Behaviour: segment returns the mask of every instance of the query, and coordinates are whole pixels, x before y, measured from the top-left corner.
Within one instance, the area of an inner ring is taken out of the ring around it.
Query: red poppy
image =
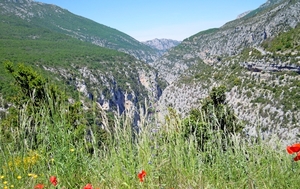
[[[297,153],[296,157],[294,157],[294,161],[299,161],[300,159],[300,143],[297,143],[290,146],[286,146],[288,147],[286,148],[288,153],[290,154]]]
[[[33,188],[36,189],[43,189],[44,187],[44,185],[42,184],[38,184]]]
[[[141,183],[142,182],[144,181],[144,176],[145,178],[146,174],[145,170],[142,170],[142,171],[138,173],[138,177]]]
[[[58,182],[56,177],[55,176],[51,176],[49,180],[50,180],[51,184],[54,186],[56,186]]]
[[[296,157],[294,157],[294,161],[296,161],[300,160],[300,152],[298,152]]]
[[[93,189],[92,185],[88,183],[89,184],[85,184],[87,185],[82,188],[84,189]]]
[[[300,152],[300,143],[297,143],[290,146],[287,146],[287,151],[290,155],[291,154],[295,153]]]

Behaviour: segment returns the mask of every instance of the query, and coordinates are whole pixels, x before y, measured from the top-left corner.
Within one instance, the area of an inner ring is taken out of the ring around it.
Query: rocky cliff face
[[[183,117],[187,115],[191,109],[201,107],[201,100],[207,96],[212,87],[222,85],[226,85],[228,90],[227,95],[227,101],[239,118],[244,121],[246,126],[245,131],[249,136],[257,136],[259,130],[261,136],[265,139],[269,139],[273,137],[279,138],[283,141],[292,141],[298,139],[296,134],[300,132],[297,121],[300,117],[299,111],[300,105],[297,100],[299,97],[298,92],[300,84],[300,75],[295,72],[283,71],[285,72],[275,71],[260,71],[239,67],[232,62],[226,62],[229,64],[223,65],[215,65],[207,68],[203,63],[199,63],[200,66],[191,68],[186,71],[185,76],[180,77],[177,81],[170,84],[164,91],[157,104],[162,121],[167,113],[167,108],[172,107]]]
[[[162,90],[160,84],[161,80],[157,77],[157,73],[153,70],[145,67],[143,62],[140,62],[137,67],[132,69],[133,73],[128,70],[119,74],[126,74],[125,78],[128,77],[127,82],[121,83],[118,77],[110,72],[106,73],[100,70],[95,70],[88,67],[79,67],[72,64],[72,68],[67,69],[63,68],[58,68],[43,66],[44,69],[58,76],[58,80],[66,82],[68,85],[73,86],[77,91],[81,93],[82,97],[88,98],[97,102],[104,110],[113,111],[117,113],[122,113],[126,110],[136,110],[139,105],[143,104],[144,100],[148,98],[148,102],[153,102],[157,101],[161,94]],[[132,82],[130,78],[134,80]]]
[[[154,49],[158,50],[159,54],[161,55],[167,51],[168,50],[180,44],[181,41],[174,40],[170,39],[152,39],[154,40],[149,40],[141,43],[145,43],[144,44],[149,46]]]
[[[300,105],[297,100],[300,96],[298,94],[300,83],[299,71],[300,67],[300,60],[299,41],[292,42],[295,47],[278,52],[269,52],[265,47],[264,42],[271,41],[282,34],[294,29],[300,22],[300,1],[269,1],[257,9],[242,17],[225,24],[220,28],[216,28],[201,32],[184,40],[181,44],[169,51],[152,65],[159,71],[159,75],[167,79],[169,85],[164,91],[158,103],[159,111],[163,116],[167,111],[167,107],[171,106],[184,116],[193,108],[201,106],[201,100],[206,96],[213,86],[226,85],[228,89],[227,98],[228,102],[235,111],[239,118],[245,121],[246,127],[245,132],[249,135],[257,136],[259,131],[264,139],[279,138],[284,141],[292,141],[296,140],[299,129],[297,121],[300,117],[299,111]]]

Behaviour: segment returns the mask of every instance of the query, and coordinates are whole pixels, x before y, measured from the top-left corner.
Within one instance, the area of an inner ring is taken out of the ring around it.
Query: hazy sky
[[[215,27],[219,27],[229,21],[233,20],[240,14],[246,11],[256,9],[268,0],[36,0],[36,1],[50,4],[54,4],[68,10],[73,13],[90,19],[123,32],[140,41],[150,40],[156,38],[165,38],[169,39],[182,40],[201,31]]]

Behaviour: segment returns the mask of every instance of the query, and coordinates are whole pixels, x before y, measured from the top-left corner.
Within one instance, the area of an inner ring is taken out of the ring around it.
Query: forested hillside
[[[47,4],[29,0],[15,1],[4,0],[0,2],[0,14],[3,16],[9,16],[11,20],[19,18],[30,27],[36,27],[49,30],[49,31],[64,34],[80,40],[88,42],[99,46],[117,50],[132,55],[141,61],[152,62],[159,56],[156,51],[148,46],[141,43],[130,36],[122,32],[104,25],[100,24],[88,19],[74,14],[65,9],[59,7],[55,5]]]

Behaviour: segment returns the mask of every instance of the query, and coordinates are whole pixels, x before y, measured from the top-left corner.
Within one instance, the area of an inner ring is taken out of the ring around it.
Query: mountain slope
[[[153,64],[153,66],[160,70],[160,74],[170,82],[174,81],[179,75],[191,65],[195,64],[197,59],[201,59],[206,63],[210,64],[211,63],[216,62],[225,56],[231,56],[239,54],[244,48],[251,47],[259,47],[264,40],[272,38],[276,36],[280,33],[295,28],[300,21],[300,14],[299,1],[283,1],[279,4],[276,0],[276,4],[272,3],[267,3],[243,17],[227,23],[220,28],[210,29],[199,33],[186,39],[179,45],[167,53]],[[171,69],[175,67],[178,69]]]
[[[241,18],[232,21],[219,28],[203,31],[186,39],[179,45],[168,52],[152,65],[159,69],[159,74],[168,80],[170,84],[164,91],[158,103],[162,114],[166,113],[167,107],[171,106],[184,116],[193,108],[201,106],[201,101],[213,86],[223,85],[227,86],[227,101],[234,109],[238,117],[245,121],[246,127],[245,131],[247,135],[256,136],[260,134],[265,139],[271,139],[276,136],[284,141],[295,141],[299,132],[299,125],[297,121],[300,117],[299,91],[300,87],[300,56],[299,45],[300,1],[286,1],[270,1]]]
[[[158,57],[157,52],[153,49],[141,43],[128,35],[117,30],[97,23],[93,21],[80,16],[75,15],[68,11],[57,6],[28,0],[18,1],[1,0],[0,3],[0,14],[13,17],[18,17],[29,23],[30,25],[34,25],[39,27],[71,36],[80,40],[85,41],[104,47],[117,50],[123,52],[130,54],[141,60],[148,62],[151,62]]]
[[[0,93],[6,97],[10,97],[14,95],[11,85],[12,79],[5,71],[3,66],[5,61],[11,61],[15,63],[23,62],[26,66],[30,66],[41,73],[47,78],[76,96],[76,91],[80,91],[82,98],[89,98],[95,100],[104,108],[108,110],[117,110],[121,113],[126,109],[135,108],[138,103],[143,103],[145,98],[155,102],[161,92],[160,83],[164,83],[157,77],[156,71],[148,65],[128,54],[105,48],[86,42],[77,39],[60,32],[55,32],[47,28],[44,28],[20,18],[9,15],[0,15],[0,79]]]

